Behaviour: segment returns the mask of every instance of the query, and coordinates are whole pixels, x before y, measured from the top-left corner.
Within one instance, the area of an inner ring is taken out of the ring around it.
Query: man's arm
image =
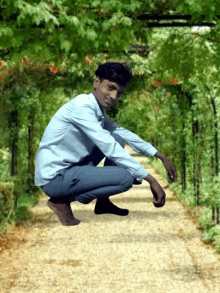
[[[176,182],[178,177],[177,176],[177,172],[175,166],[173,166],[173,165],[166,156],[159,152],[158,151],[155,155],[155,157],[159,158],[162,161],[165,168],[168,172],[168,183]]]
[[[156,150],[151,144],[145,141],[138,136],[132,132],[122,127],[118,124],[111,118],[105,113],[105,124],[104,129],[108,130],[110,132],[115,132],[120,135],[129,146],[135,151],[141,154],[150,156],[154,156],[160,159],[168,172],[168,181],[169,183],[176,182],[177,179],[177,175],[175,167],[170,162],[165,155]],[[154,179],[151,175],[147,176],[143,179],[150,183],[156,181],[155,177]],[[133,183],[138,185],[142,183],[142,181],[137,181]],[[154,155],[155,151],[157,153]],[[174,178],[171,177],[173,176]]]
[[[109,130],[112,129],[104,129],[97,117],[95,110],[89,103],[85,103],[77,107],[73,107],[72,111],[68,112],[68,119],[74,126],[79,128],[83,133],[87,135],[90,140],[98,147],[103,154],[115,163],[120,167],[123,167],[129,171],[133,177],[137,178],[137,179],[146,177],[148,173],[139,162],[132,157],[125,149],[121,147],[119,143],[115,141]],[[84,138],[86,144],[87,137]],[[155,150],[153,154],[155,154],[157,150]]]
[[[165,160],[166,156],[158,151],[154,156],[158,158],[159,158],[162,162],[164,158]]]
[[[147,155],[151,157],[154,156],[154,155],[157,151],[151,144],[145,141],[136,134],[129,130],[124,128],[117,123],[105,113],[105,117],[104,128],[105,129],[112,133],[114,132],[123,138],[124,142],[126,142],[134,151],[143,155]]]
[[[150,184],[156,181],[157,181],[154,177],[149,174],[144,178],[143,179],[145,180]],[[154,156],[158,158],[162,161],[166,158],[166,156],[158,151],[157,152]]]
[[[146,180],[149,184],[151,184],[156,181],[157,181],[154,177],[149,174],[144,178],[142,179]]]

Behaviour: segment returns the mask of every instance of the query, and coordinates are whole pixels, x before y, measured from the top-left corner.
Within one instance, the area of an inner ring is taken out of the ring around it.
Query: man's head
[[[93,94],[99,103],[105,110],[118,102],[121,95],[130,82],[132,77],[132,73],[126,66],[121,63],[114,62],[111,62],[100,65],[96,71],[95,70],[96,77],[93,84],[94,87]]]

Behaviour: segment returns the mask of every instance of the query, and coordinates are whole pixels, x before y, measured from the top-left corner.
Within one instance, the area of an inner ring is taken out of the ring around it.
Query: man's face
[[[97,100],[100,105],[105,109],[109,108],[113,105],[117,103],[119,100],[119,98],[123,92],[124,88],[119,86],[117,83],[113,82],[110,81],[106,79],[101,83],[98,76],[94,80],[93,86],[94,86],[93,94]]]

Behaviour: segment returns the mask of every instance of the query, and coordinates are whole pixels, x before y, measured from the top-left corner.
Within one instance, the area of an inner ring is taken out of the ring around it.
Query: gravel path
[[[48,197],[43,194],[37,206],[32,208],[33,220],[24,223],[20,226],[12,229],[10,233],[10,241],[0,253],[0,292],[22,293],[26,292],[37,293],[52,292],[67,293],[115,293],[146,293],[186,293],[220,292],[220,257],[210,245],[206,245],[201,241],[202,233],[193,219],[187,215],[186,209],[172,196],[171,190],[165,188],[166,196],[166,203],[164,207],[158,209],[152,204],[153,196],[148,184],[145,180],[142,185],[135,185],[127,192],[111,197],[112,202],[122,208],[128,208],[130,212],[128,216],[122,217],[108,214],[94,215],[95,200],[87,206],[75,201],[71,205],[74,215],[82,222],[76,226],[66,227],[61,225],[57,217],[46,205]],[[163,188],[167,185],[152,169],[146,168],[149,173],[157,179]],[[147,157],[134,157],[141,163],[146,162],[152,158]],[[133,154],[133,150],[126,144],[126,150]]]

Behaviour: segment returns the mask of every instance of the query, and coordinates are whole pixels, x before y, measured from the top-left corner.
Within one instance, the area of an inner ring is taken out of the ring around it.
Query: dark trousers
[[[73,198],[86,205],[96,198],[106,198],[110,196],[124,192],[131,189],[135,179],[127,169],[117,166],[114,162],[107,158],[105,160],[103,167],[96,167],[102,160],[105,156],[98,147],[95,147],[91,155],[86,157],[82,162],[73,165],[68,168],[60,170],[58,175],[48,183],[42,187],[45,194],[54,199],[56,198],[59,202],[71,202]],[[118,134],[111,134],[120,145],[124,148],[124,141]]]

